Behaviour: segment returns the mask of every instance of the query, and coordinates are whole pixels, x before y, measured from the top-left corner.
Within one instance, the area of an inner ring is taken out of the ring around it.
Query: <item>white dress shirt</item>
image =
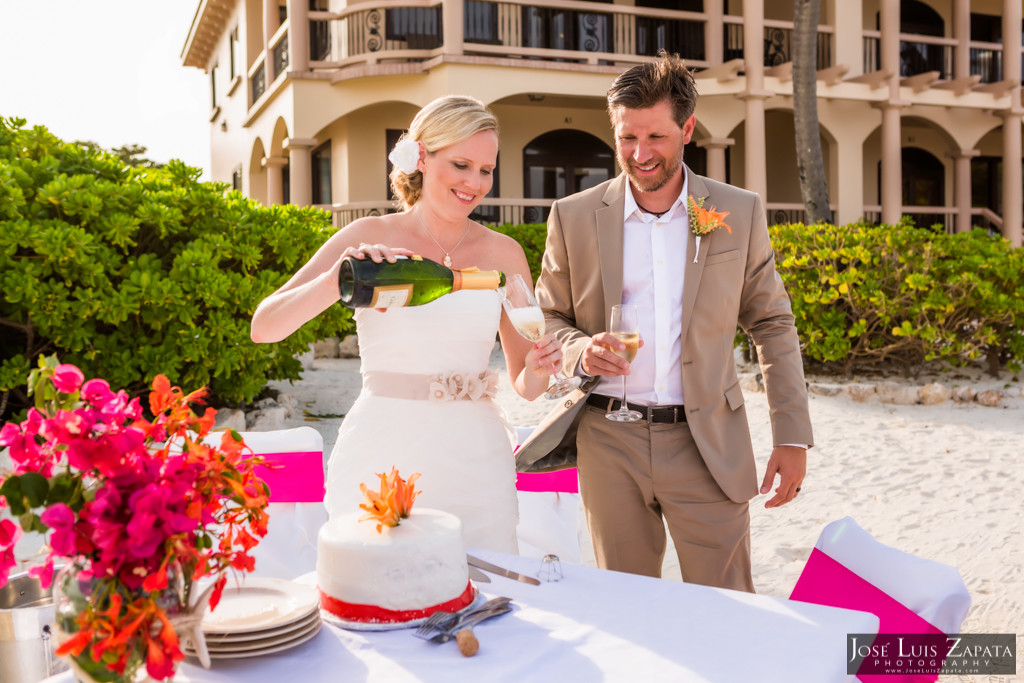
[[[666,214],[659,217],[642,211],[633,195],[632,186],[624,196],[623,283],[622,303],[637,305],[640,336],[644,343],[631,365],[631,374],[626,377],[627,401],[644,405],[682,405],[684,401],[681,378],[681,343],[683,290],[689,220],[686,202],[688,182],[685,178],[681,193]],[[594,392],[618,398],[622,398],[622,379],[618,377],[602,377]]]

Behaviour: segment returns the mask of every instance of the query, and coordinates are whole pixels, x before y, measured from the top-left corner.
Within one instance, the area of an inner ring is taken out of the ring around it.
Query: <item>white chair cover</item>
[[[581,531],[580,518],[581,501],[579,492],[518,490],[519,519],[516,531],[520,555],[539,559],[548,554],[556,554],[563,562],[582,564],[580,536]],[[515,430],[519,444],[523,442],[535,428],[516,426]]]
[[[324,502],[274,502],[272,491],[271,502],[268,507],[269,522],[267,534],[252,552],[255,559],[255,568],[251,576],[292,579],[315,570],[317,551],[317,536],[319,529],[328,519]],[[299,428],[261,432],[240,432],[244,441],[254,454],[295,453],[320,452],[321,464],[323,460],[323,438],[313,427],[304,426]],[[206,437],[219,443],[221,436],[219,432]]]
[[[817,548],[914,612],[944,633],[958,633],[970,607],[971,599],[959,573],[954,567],[912,555],[881,543],[859,526],[852,517],[846,517],[826,525],[816,544]]]

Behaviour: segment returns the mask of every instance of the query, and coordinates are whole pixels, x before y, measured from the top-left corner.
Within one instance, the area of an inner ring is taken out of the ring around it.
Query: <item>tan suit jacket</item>
[[[777,272],[762,203],[757,194],[699,176],[687,168],[689,194],[730,215],[725,220],[732,232],[720,228],[701,238],[696,264],[692,258],[697,246],[692,230],[688,236],[688,256],[678,255],[685,272],[682,311],[682,380],[687,420],[692,436],[711,474],[729,498],[742,503],[758,493],[758,482],[746,415],[734,361],[734,339],[738,323],[756,343],[769,402],[774,444],[813,444],[799,342],[788,295]],[[548,329],[563,343],[565,374],[573,374],[592,335],[608,330],[611,306],[622,301],[624,200],[628,185],[624,174],[598,186],[555,202],[550,213],[542,272],[537,285],[537,298],[545,311]],[[575,465],[575,424],[586,393],[577,390],[551,412],[517,454],[518,471],[542,471]]]

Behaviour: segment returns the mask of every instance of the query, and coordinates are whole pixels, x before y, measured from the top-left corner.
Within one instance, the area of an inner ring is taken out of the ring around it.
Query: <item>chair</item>
[[[540,558],[548,554],[555,554],[565,563],[582,564],[580,537],[580,499],[577,470],[573,468],[553,472],[537,473],[517,473],[517,492],[519,512],[517,535],[520,555]],[[523,443],[534,427],[515,427],[518,443]]]
[[[869,612],[879,617],[879,634],[947,634],[958,633],[972,601],[958,571],[953,567],[906,553],[880,543],[864,530],[850,516],[831,523],[824,528],[790,596],[794,600]],[[934,681],[937,676],[879,676],[858,674],[861,681]]]
[[[284,466],[274,469],[259,466],[257,473],[270,487],[270,494],[268,533],[251,553],[255,559],[255,568],[251,576],[291,579],[315,570],[317,551],[317,535],[320,527],[329,519],[323,502],[324,491],[323,438],[315,429],[305,426],[299,428],[261,432],[241,432],[244,442],[255,453]],[[210,434],[207,439],[219,443],[221,433]]]

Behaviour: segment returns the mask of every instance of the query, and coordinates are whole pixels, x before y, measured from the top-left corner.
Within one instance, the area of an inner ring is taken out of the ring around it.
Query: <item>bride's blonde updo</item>
[[[440,149],[465,140],[482,131],[493,130],[498,134],[498,123],[496,117],[482,102],[470,96],[449,95],[434,100],[422,108],[414,118],[407,133],[403,134],[399,142],[409,140],[423,143],[428,153],[432,153]],[[406,210],[413,206],[420,197],[422,189],[422,172],[417,170],[408,175],[394,166],[390,175],[391,189]]]

